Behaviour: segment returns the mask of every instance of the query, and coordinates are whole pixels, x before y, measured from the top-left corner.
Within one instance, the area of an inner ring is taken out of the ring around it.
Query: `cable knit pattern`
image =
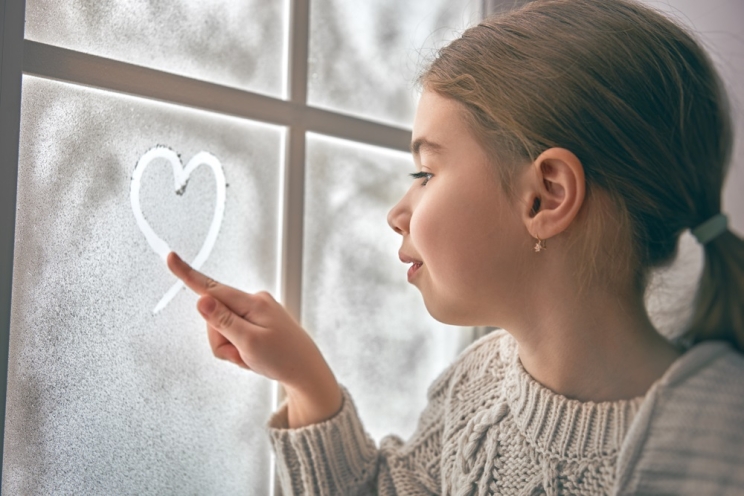
[[[703,487],[721,495],[744,485],[744,454],[740,448],[744,435],[744,358],[723,343],[707,343],[694,348],[679,359],[643,398],[601,403],[581,402],[556,394],[538,383],[521,367],[514,338],[499,330],[474,343],[429,387],[427,406],[411,439],[405,442],[396,436],[384,437],[378,450],[364,431],[349,393],[343,388],[344,403],[340,412],[329,421],[297,429],[287,429],[285,404],[270,419],[269,430],[277,458],[277,471],[285,495],[352,495],[363,494],[400,495],[441,494],[462,496],[505,495],[576,495],[629,494],[653,488],[653,493],[696,494],[684,488]],[[703,398],[715,408],[712,427],[699,420],[706,405],[696,401]],[[708,459],[715,452],[726,453],[703,471],[690,461]],[[653,456],[644,456],[644,449],[652,450]]]
[[[487,365],[471,372],[461,379],[459,395],[467,405],[490,389],[498,391],[492,406],[473,413],[462,431],[454,434],[459,439],[454,457],[460,461],[453,466],[453,487],[445,487],[447,492],[463,496],[490,494],[558,494],[592,495],[609,493],[614,483],[614,467],[622,442],[642,399],[599,403],[575,401],[554,393],[537,382],[524,370],[518,358],[516,342],[505,333],[484,349],[481,363]]]

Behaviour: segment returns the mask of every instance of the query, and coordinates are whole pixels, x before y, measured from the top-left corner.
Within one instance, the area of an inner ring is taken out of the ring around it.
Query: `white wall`
[[[736,134],[736,142],[730,170],[725,187],[722,210],[729,215],[731,229],[744,236],[744,4],[744,0],[644,0],[647,4],[664,12],[673,18],[691,27],[699,34],[699,38],[714,60],[725,82],[731,101]]]

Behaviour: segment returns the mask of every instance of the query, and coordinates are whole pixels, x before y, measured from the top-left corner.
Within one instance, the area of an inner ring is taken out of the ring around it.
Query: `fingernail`
[[[204,297],[199,301],[198,305],[198,309],[203,315],[208,316],[214,311],[216,306],[216,302],[213,298],[209,297]]]

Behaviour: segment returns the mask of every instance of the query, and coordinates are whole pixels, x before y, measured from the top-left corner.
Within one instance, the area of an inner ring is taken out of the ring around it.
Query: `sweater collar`
[[[564,460],[615,457],[621,446],[630,425],[644,397],[608,402],[580,402],[555,393],[534,380],[523,367],[518,357],[516,342],[510,335],[501,340],[503,362],[506,366],[504,381],[506,400],[517,427],[528,443],[539,452],[556,456]]]

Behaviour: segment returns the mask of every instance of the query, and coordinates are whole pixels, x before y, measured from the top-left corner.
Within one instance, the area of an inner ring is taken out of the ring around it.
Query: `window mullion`
[[[279,280],[281,285],[280,296],[282,302],[293,317],[300,323],[302,308],[302,271],[305,172],[306,148],[306,127],[303,118],[290,124],[286,138],[284,182],[281,239],[280,275]],[[289,101],[304,110],[307,103],[307,82],[309,42],[309,0],[289,0],[288,65],[286,86],[289,90]],[[273,463],[274,476],[274,496],[281,496],[281,490]],[[285,396],[284,391],[277,385],[276,403],[282,401]]]
[[[20,118],[25,7],[25,0],[1,0],[0,5],[0,69],[0,230],[2,234],[0,245],[0,417],[4,421],[0,429],[0,480],[2,480],[2,457],[4,441],[4,423],[6,408],[7,376],[9,353],[10,321],[13,272],[17,183],[19,148]]]
[[[284,184],[281,273],[281,299],[291,314],[299,321],[301,316],[302,251],[305,167],[305,138],[306,130],[305,123],[301,120],[293,122],[289,127],[286,144]],[[287,73],[290,102],[301,107],[306,106],[307,86],[307,65],[309,35],[309,0],[290,0],[289,51],[289,69]]]

